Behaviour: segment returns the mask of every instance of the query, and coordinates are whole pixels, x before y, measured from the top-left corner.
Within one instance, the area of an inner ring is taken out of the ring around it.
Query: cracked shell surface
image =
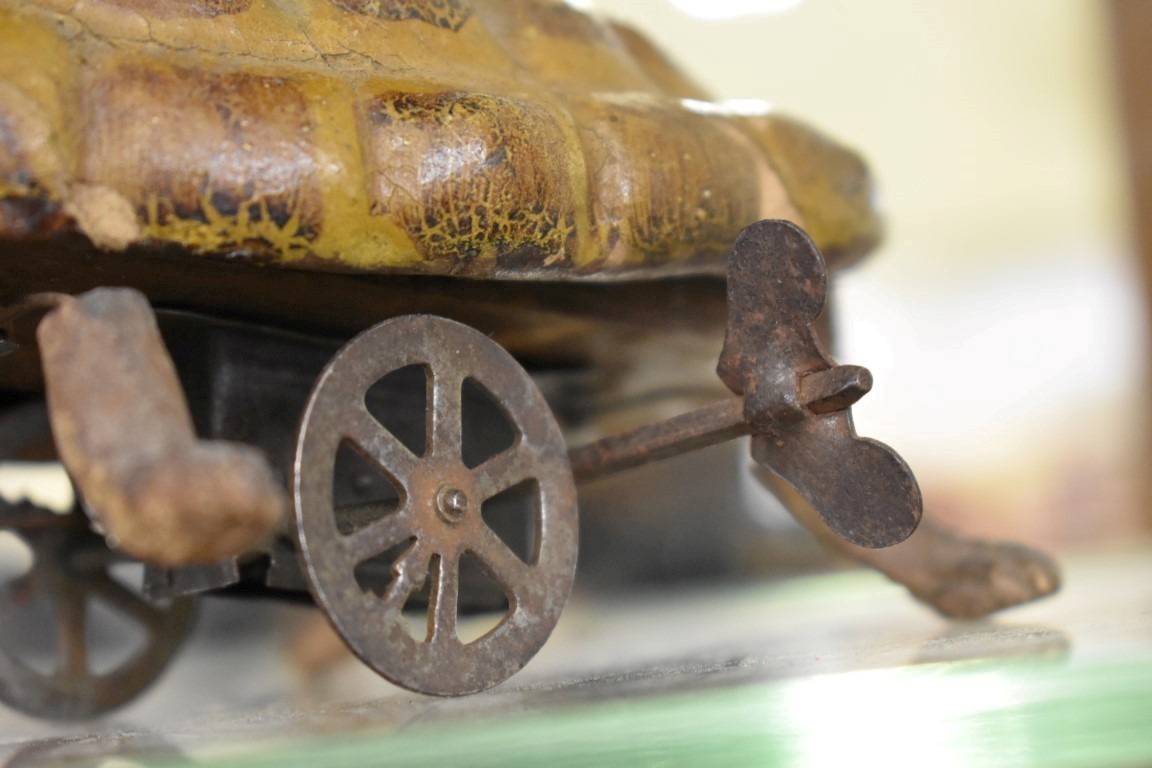
[[[752,118],[724,112],[638,33],[555,2],[524,0],[108,0],[0,0],[0,242],[78,233],[100,251],[138,248],[201,258],[230,258],[298,269],[545,279],[722,272],[726,248],[740,228],[759,218],[784,218],[804,226],[833,261],[846,262],[867,250],[879,237],[868,174],[857,156],[795,122],[769,114]]]

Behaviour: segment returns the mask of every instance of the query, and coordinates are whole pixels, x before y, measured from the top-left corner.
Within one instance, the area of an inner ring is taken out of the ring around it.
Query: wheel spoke
[[[459,588],[459,557],[455,555],[442,555],[438,558],[435,573],[435,587],[432,593],[432,601],[429,612],[431,643],[439,643],[456,639],[456,630]]]
[[[338,519],[346,526],[351,533],[391,516],[397,514],[399,510],[395,500],[375,501],[340,506],[336,511]]]
[[[379,555],[413,535],[412,522],[402,509],[370,524],[344,537],[343,545],[353,566],[370,558]]]
[[[430,557],[418,541],[402,556],[392,566],[393,579],[383,597],[387,610],[398,612],[402,610],[409,596],[422,586],[427,576]]]
[[[525,480],[539,476],[537,457],[533,451],[518,440],[513,446],[489,459],[472,471],[480,502],[487,500],[508,489],[517,485]]]
[[[460,457],[462,440],[462,417],[461,394],[463,376],[459,371],[450,370],[444,365],[432,368],[432,398],[428,431],[430,442],[430,455]]]
[[[93,595],[124,616],[131,619],[153,634],[163,628],[165,613],[106,574],[91,574],[87,582],[87,587]]]
[[[88,666],[86,637],[87,609],[85,595],[80,588],[63,586],[57,597],[58,638],[60,659],[57,674],[65,679],[75,679],[82,678],[88,674]]]
[[[479,534],[468,548],[472,552],[486,565],[491,575],[510,595],[514,595],[531,583],[533,568],[520,559],[487,525],[479,526]]]
[[[399,439],[377,421],[361,403],[350,410],[341,430],[343,435],[350,440],[382,470],[387,474],[394,477],[407,477],[420,460]]]

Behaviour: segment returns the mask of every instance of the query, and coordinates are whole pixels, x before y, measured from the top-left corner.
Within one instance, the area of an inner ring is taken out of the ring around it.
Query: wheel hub
[[[462,490],[448,485],[441,487],[436,496],[436,510],[441,519],[450,525],[454,525],[462,520],[469,511],[469,501],[467,496]]]

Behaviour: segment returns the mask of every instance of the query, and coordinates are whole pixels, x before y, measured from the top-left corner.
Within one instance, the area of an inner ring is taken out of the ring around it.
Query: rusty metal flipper
[[[871,388],[871,376],[865,368],[838,365],[823,348],[812,327],[824,308],[827,282],[824,259],[804,231],[787,221],[767,220],[749,226],[738,236],[728,259],[729,316],[724,348],[716,371],[727,387],[744,398],[744,416],[752,431],[752,458],[795,488],[837,534],[853,544],[872,548],[887,547],[903,541],[917,528],[923,509],[918,484],[905,462],[887,445],[856,435],[849,407]]]

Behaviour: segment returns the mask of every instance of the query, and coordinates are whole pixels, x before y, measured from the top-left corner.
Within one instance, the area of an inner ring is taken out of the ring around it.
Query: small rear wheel
[[[462,695],[493,687],[521,669],[540,649],[557,622],[574,576],[577,548],[576,497],[565,442],[547,404],[527,373],[507,352],[483,334],[455,322],[431,316],[407,316],[383,322],[357,337],[339,352],[321,374],[309,400],[299,432],[294,467],[293,490],[301,558],[313,597],[351,649],[368,665],[391,682],[417,692],[439,695]],[[400,493],[394,509],[351,531],[341,530],[334,501],[334,466],[341,443],[349,443],[359,456],[388,478]],[[423,370],[427,387],[424,449],[415,453],[368,411],[365,397],[373,385],[393,372],[414,366]],[[462,558],[473,558],[507,596],[508,610],[498,625],[471,643],[461,640],[457,628]],[[472,467],[465,459],[462,390],[468,381],[480,387],[503,414],[513,431],[512,445]],[[483,504],[515,487],[529,487],[535,534],[525,557],[512,550],[483,518]],[[390,582],[379,594],[363,587],[355,575],[359,565],[394,551]],[[426,631],[413,634],[403,613],[407,603],[430,576]]]
[[[7,534],[7,544],[22,547],[29,561],[26,570],[0,584],[0,700],[25,714],[48,719],[91,718],[125,705],[152,683],[166,667],[188,631],[193,617],[193,602],[185,598],[162,605],[151,603],[113,576],[113,569],[126,561],[107,548],[102,538],[89,529],[84,513],[77,507],[60,513],[25,500],[0,500],[0,530]],[[41,402],[14,407],[0,416],[0,460],[10,470],[13,462],[43,466],[53,453],[46,411]],[[97,669],[97,646],[107,645],[113,623],[129,627],[139,640],[109,667]],[[27,626],[29,620],[42,620],[51,626]]]

